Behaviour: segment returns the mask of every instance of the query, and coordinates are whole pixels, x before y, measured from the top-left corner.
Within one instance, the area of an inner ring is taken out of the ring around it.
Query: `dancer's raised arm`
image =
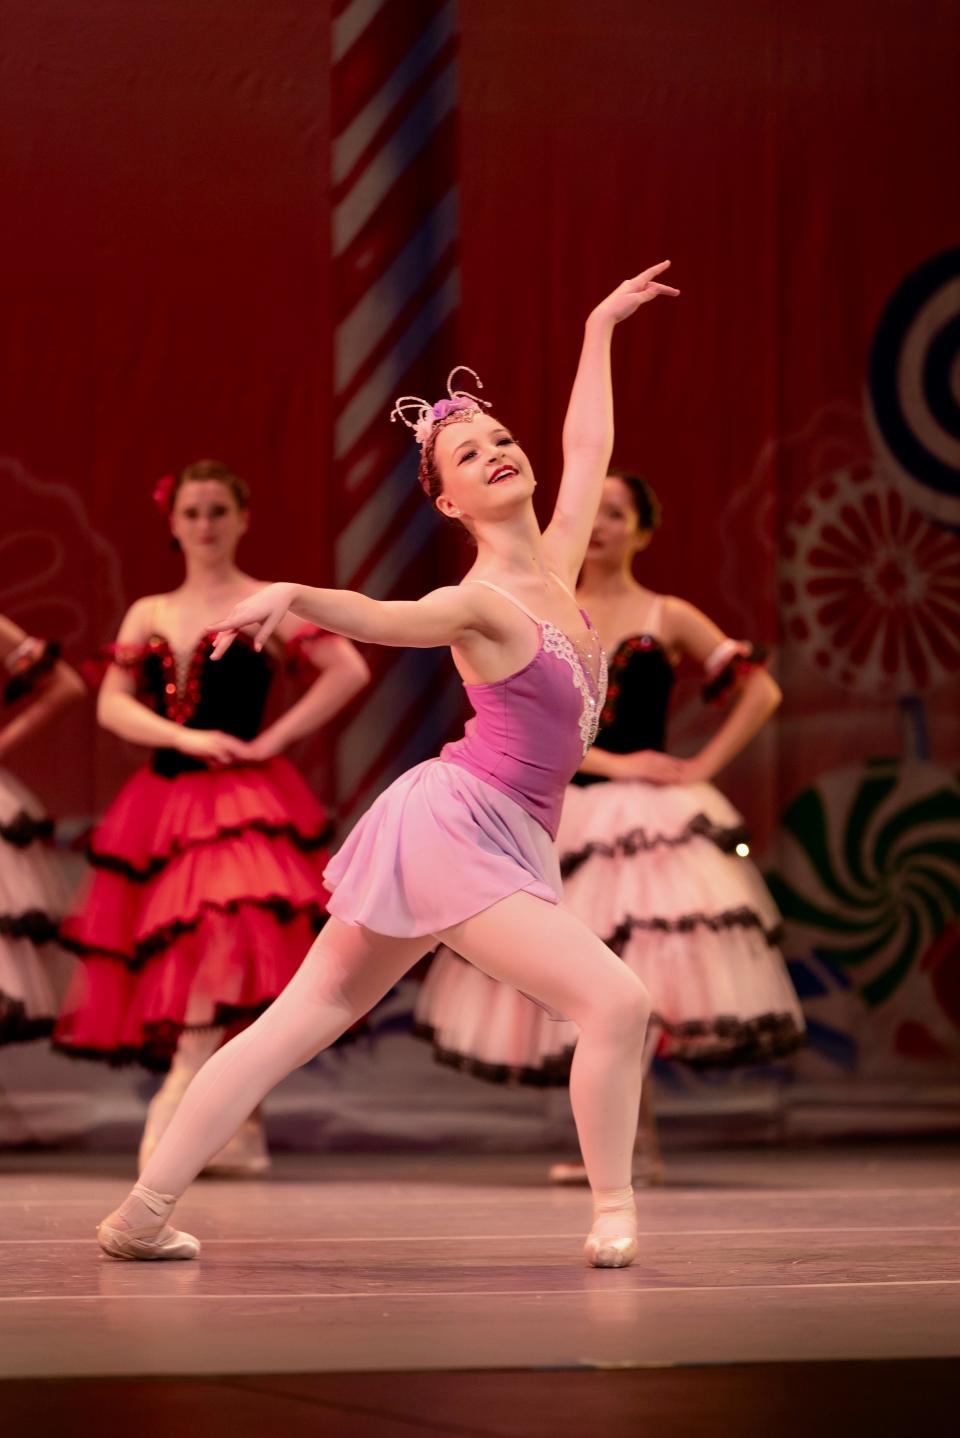
[[[396,647],[439,647],[459,644],[468,630],[484,628],[483,603],[472,589],[454,586],[438,589],[415,601],[379,601],[349,590],[314,588],[283,582],[269,585],[240,603],[221,621],[211,626],[211,632],[219,634],[212,656],[220,659],[240,630],[256,626],[255,646],[261,649],[287,611],[319,627],[354,640]]]
[[[611,337],[615,326],[658,295],[679,296],[679,290],[656,280],[671,264],[665,260],[620,285],[590,313],[586,322],[582,349],[564,423],[563,436],[563,472],[555,508],[543,541],[552,561],[573,584],[585,556],[613,446],[613,409],[610,358]]]

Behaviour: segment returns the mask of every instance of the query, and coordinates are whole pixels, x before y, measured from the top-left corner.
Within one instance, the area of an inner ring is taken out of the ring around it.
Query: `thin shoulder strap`
[[[541,621],[526,605],[515,596],[491,581],[480,579],[469,579],[464,582],[481,585],[504,597],[535,623],[539,625]]]
[[[663,624],[663,613],[664,595],[657,594],[653,600],[648,614],[647,627],[648,631],[657,638],[662,638]]]
[[[552,578],[553,578],[575,603],[578,603],[575,594],[563,580],[553,571],[549,571]]]

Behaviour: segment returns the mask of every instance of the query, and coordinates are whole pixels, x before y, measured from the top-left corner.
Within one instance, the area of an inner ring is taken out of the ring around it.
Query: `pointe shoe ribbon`
[[[192,1235],[172,1228],[165,1221],[177,1203],[174,1196],[160,1194],[138,1183],[130,1194],[159,1219],[159,1225],[153,1224],[130,1227],[123,1222],[122,1210],[116,1210],[98,1225],[96,1232],[99,1245],[104,1252],[114,1258],[144,1261],[153,1260],[189,1260],[197,1257],[200,1251],[199,1241]]]
[[[624,1189],[597,1193],[595,1198],[593,1226],[584,1246],[584,1254],[588,1265],[599,1268],[617,1268],[629,1266],[635,1260],[638,1250],[635,1207],[632,1186]]]

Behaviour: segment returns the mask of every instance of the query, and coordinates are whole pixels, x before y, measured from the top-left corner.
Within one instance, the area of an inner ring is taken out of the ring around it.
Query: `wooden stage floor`
[[[629,1271],[597,1272],[582,1267],[580,1246],[589,1215],[586,1192],[545,1187],[542,1156],[281,1155],[268,1180],[198,1182],[178,1209],[178,1221],[204,1241],[200,1262],[140,1265],[106,1260],[92,1242],[93,1225],[127,1186],[124,1159],[87,1153],[8,1153],[0,1157],[0,1413],[36,1438],[42,1414],[57,1428],[84,1409],[102,1438],[111,1431],[109,1413],[127,1412],[115,1431],[146,1435],[197,1429],[239,1437],[280,1427],[293,1433],[515,1435],[595,1431],[612,1438],[648,1417],[658,1433],[754,1433],[788,1434],[798,1414],[821,1435],[846,1413],[879,1410],[867,1433],[892,1432],[898,1403],[960,1391],[960,1151],[955,1143],[931,1143],[670,1154],[667,1185],[640,1192],[641,1258]],[[585,1427],[573,1419],[582,1402],[592,1416]]]

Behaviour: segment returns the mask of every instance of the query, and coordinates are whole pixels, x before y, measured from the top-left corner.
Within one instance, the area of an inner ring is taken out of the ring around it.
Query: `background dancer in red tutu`
[[[0,768],[0,1045],[48,1036],[53,1028],[56,1006],[51,971],[58,926],[69,900],[68,881],[50,843],[54,828],[40,801],[12,773]],[[58,657],[58,645],[27,635],[15,622],[0,614],[0,666],[5,672],[0,730],[0,766],[4,765],[12,751],[85,693],[80,677]]]
[[[98,718],[103,726],[127,741],[154,748],[153,758],[122,790],[93,834],[89,857],[95,874],[63,929],[64,943],[82,959],[57,1024],[54,1042],[67,1053],[117,1064],[136,1062],[168,1076],[150,1105],[139,1162],[145,1164],[195,1072],[229,1033],[254,1018],[281,992],[325,918],[327,895],[321,880],[329,834],[325,814],[282,750],[328,722],[368,681],[367,664],[350,642],[288,618],[262,653],[242,637],[221,664],[212,664],[209,624],[262,585],[235,565],[236,547],[249,526],[247,484],[218,461],[201,461],[161,481],[154,496],[184,557],[186,575],[178,590],[137,600],[123,621],[99,695]],[[261,727],[274,671],[291,657],[307,660],[317,672],[311,687],[273,723]],[[262,1173],[269,1163],[258,1113],[254,1114],[211,1165],[222,1172]]]
[[[240,604],[218,624],[218,652],[228,655],[240,632],[253,627],[258,648],[289,611],[352,637],[394,646],[450,647],[474,712],[463,737],[393,781],[361,819],[326,870],[332,916],[287,990],[262,1017],[211,1058],[195,1080],[132,1193],[98,1227],[99,1244],[112,1256],[136,1259],[190,1259],[200,1251],[197,1241],[167,1223],[177,1199],[230,1131],[286,1073],[332,1043],[441,939],[493,974],[576,1020],[579,1033],[569,1089],[595,1208],[585,1247],[586,1260],[596,1267],[623,1267],[637,1255],[636,1214],[630,1176],[649,1003],[643,984],[560,901],[560,878],[554,839],[565,787],[593,740],[606,689],[606,670],[598,635],[570,591],[587,548],[612,444],[611,340],[614,327],[654,298],[679,292],[659,282],[665,262],[619,285],[586,320],[580,358],[563,429],[563,472],[553,518],[542,534],[532,505],[535,481],[530,461],[510,432],[473,393],[452,389],[436,405],[405,395],[392,412],[410,425],[420,445],[419,483],[440,513],[465,525],[478,550],[466,580],[411,602],[380,602],[353,592],[277,583]]]
[[[710,781],[746,746],[777,708],[781,691],[763,667],[762,647],[729,639],[704,614],[682,599],[655,594],[635,579],[632,566],[660,523],[660,504],[647,482],[618,470],[607,477],[576,596],[595,619],[608,658],[609,686],[597,738],[566,794],[558,838],[565,904],[614,949],[649,988],[653,1009],[646,1051],[704,1067],[766,1062],[792,1052],[803,1040],[803,1015],[777,944],[780,915],[748,854],[744,819]],[[417,1032],[432,1041],[440,1061],[493,1081],[546,1085],[566,1083],[577,1034],[570,1023],[556,1023],[513,989],[497,984],[445,947],[434,958],[416,1005]],[[686,657],[705,669],[705,698],[731,704],[723,724],[695,757],[680,759],[665,752],[667,714],[677,664]],[[645,1132],[649,1177],[659,1177],[659,1158],[645,1084]],[[557,1164],[550,1173],[556,1181],[584,1180],[583,1165]]]

